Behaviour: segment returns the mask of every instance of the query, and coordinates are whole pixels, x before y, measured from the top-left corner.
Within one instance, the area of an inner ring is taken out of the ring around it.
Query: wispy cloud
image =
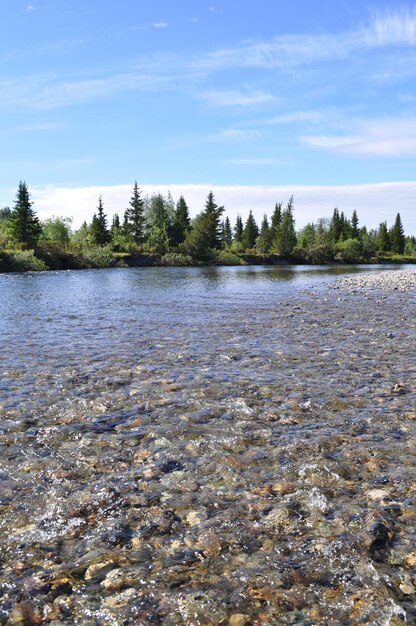
[[[166,22],[157,22],[152,24],[155,29],[164,29],[168,27],[168,23]]]
[[[212,90],[199,94],[199,97],[204,100],[209,104],[216,107],[221,107],[236,106],[245,107],[259,105],[275,101],[277,98],[270,93],[254,90],[247,90],[243,91],[233,90]]]
[[[395,11],[377,12],[369,24],[347,32],[334,34],[329,33],[306,35],[288,35],[278,36],[270,40],[252,42],[240,47],[226,48],[212,52],[199,60],[200,65],[212,68],[240,66],[245,67],[253,67],[284,70],[301,65],[325,61],[342,60],[355,53],[390,46],[416,46],[416,9],[405,8]]]
[[[236,158],[227,160],[226,163],[232,165],[262,166],[275,165],[287,165],[291,163],[291,161],[287,159],[276,158],[272,157],[261,157],[257,158],[253,157],[249,157],[245,158]]]
[[[260,130],[256,129],[227,129],[217,134],[210,137],[210,140],[215,142],[228,141],[250,141],[258,139],[264,136],[264,132]]]
[[[315,123],[323,121],[323,114],[318,111],[294,111],[288,113],[277,115],[265,121],[266,124],[275,125],[280,125],[296,123],[301,122],[306,122]]]
[[[377,156],[381,157],[392,156],[416,156],[416,117],[388,117],[377,119],[359,119],[351,120],[350,129],[354,133],[339,135],[331,134],[309,135],[302,136],[300,140],[303,144],[311,147],[331,150],[343,154],[354,156]]]
[[[25,9],[25,11],[30,13],[31,12],[35,11],[35,7],[32,5],[27,5]]]

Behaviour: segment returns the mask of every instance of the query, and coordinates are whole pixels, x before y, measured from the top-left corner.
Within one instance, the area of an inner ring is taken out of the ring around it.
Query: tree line
[[[275,255],[299,262],[322,263],[337,259],[348,261],[367,261],[379,257],[397,255],[416,256],[416,237],[405,236],[399,212],[390,227],[382,221],[377,229],[370,230],[360,225],[357,212],[353,211],[350,219],[336,208],[330,218],[309,223],[297,232],[295,225],[293,196],[286,204],[276,203],[270,218],[266,214],[258,225],[251,210],[245,221],[238,214],[234,225],[224,213],[224,207],[217,204],[213,193],[209,192],[203,210],[192,220],[187,203],[183,196],[175,203],[170,195],[155,194],[144,198],[136,181],[133,187],[130,200],[122,215],[115,214],[110,225],[101,195],[98,199],[96,210],[90,223],[84,222],[80,228],[73,232],[71,219],[55,217],[41,222],[35,213],[26,182],[20,181],[13,208],[0,209],[0,249],[34,250],[36,254],[51,248],[106,260],[113,255],[140,253],[155,253],[180,264],[195,261],[239,262],[241,255]]]

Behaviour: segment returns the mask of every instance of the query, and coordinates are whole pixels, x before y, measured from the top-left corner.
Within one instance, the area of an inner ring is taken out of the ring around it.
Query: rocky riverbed
[[[397,626],[416,623],[416,420],[415,397],[416,351],[415,294],[411,291],[382,291],[391,278],[385,273],[368,278],[362,274],[332,284],[341,289],[310,288],[276,300],[206,301],[203,312],[189,301],[170,322],[169,310],[128,334],[129,317],[124,316],[123,333],[106,326],[106,340],[91,358],[91,336],[85,331],[76,345],[58,343],[35,369],[20,365],[17,346],[13,368],[5,354],[0,364],[1,416],[0,530],[1,534],[0,623],[16,625],[40,624],[98,626],[145,625],[187,626],[208,625],[350,625]],[[33,332],[25,341],[23,359],[35,358],[39,338]],[[411,274],[393,271],[396,282]]]

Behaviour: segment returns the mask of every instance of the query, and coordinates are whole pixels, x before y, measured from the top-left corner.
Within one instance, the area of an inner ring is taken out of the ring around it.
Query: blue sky
[[[347,213],[356,207],[363,222],[375,227],[382,218],[391,221],[400,210],[407,231],[416,233],[416,3],[351,0],[258,0],[254,1],[150,0],[0,0],[0,206],[12,203],[19,179],[26,179],[41,217],[53,214],[73,215],[75,223],[92,216],[100,192],[108,212],[125,209],[135,179],[146,193],[156,189],[189,192],[192,213],[200,211],[207,189],[212,189],[231,214],[252,207],[259,220],[264,211],[271,213],[275,201],[284,201],[294,192],[298,225],[331,213],[336,205]]]

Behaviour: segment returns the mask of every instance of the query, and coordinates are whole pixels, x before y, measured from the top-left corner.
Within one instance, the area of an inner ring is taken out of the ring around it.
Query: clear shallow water
[[[327,289],[337,274],[361,268],[246,267],[238,268],[101,270],[0,276],[0,442],[2,446],[0,521],[3,572],[0,603],[4,622],[48,623],[83,624],[226,624],[236,614],[242,623],[387,624],[411,623],[414,534],[414,411],[411,381],[415,371],[414,298],[409,294],[342,295]]]

